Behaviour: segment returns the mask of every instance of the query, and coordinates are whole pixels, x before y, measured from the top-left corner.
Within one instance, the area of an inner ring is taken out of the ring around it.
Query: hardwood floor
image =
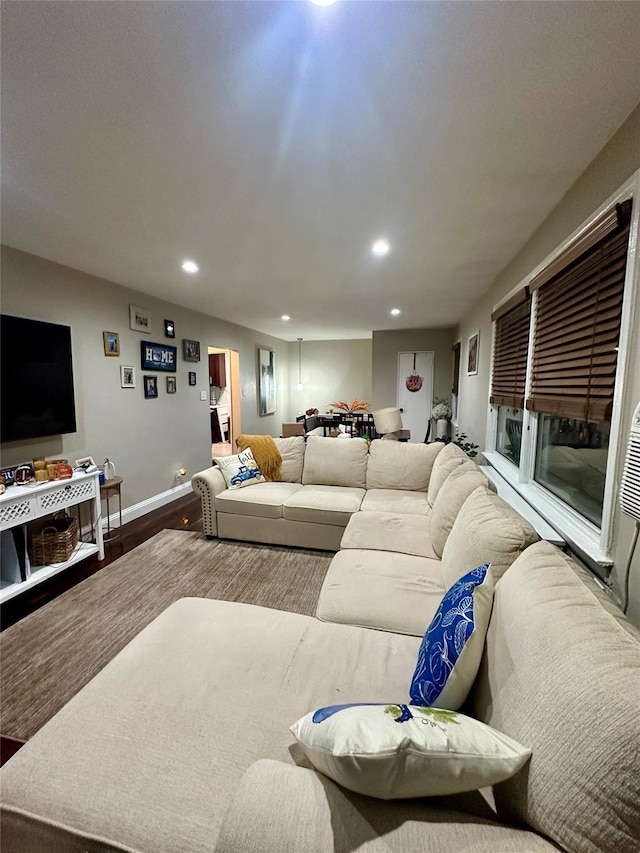
[[[178,529],[202,532],[202,514],[200,497],[192,493],[161,508],[123,525],[121,542],[117,540],[105,544],[105,559],[101,561],[95,556],[71,567],[64,572],[26,591],[22,594],[4,603],[0,611],[0,630],[6,629],[86,578],[94,574],[163,529]]]

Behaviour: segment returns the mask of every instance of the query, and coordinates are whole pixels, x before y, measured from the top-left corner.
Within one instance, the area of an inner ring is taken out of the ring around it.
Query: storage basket
[[[31,564],[35,566],[39,566],[65,562],[71,557],[78,543],[79,537],[78,520],[63,511],[47,521],[39,531],[33,533],[31,537],[31,545],[29,553]]]

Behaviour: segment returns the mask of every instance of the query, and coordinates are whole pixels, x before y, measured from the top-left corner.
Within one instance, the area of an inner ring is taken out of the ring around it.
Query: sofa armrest
[[[204,534],[208,537],[217,537],[217,526],[215,506],[215,496],[226,490],[227,486],[223,476],[218,467],[213,466],[193,475],[191,482],[193,490],[201,495]]]

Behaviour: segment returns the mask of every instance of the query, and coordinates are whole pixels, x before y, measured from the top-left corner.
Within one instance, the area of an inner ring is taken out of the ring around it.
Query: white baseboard
[[[188,481],[129,507],[122,510],[122,523],[124,524],[141,517],[148,513],[160,508],[185,495],[192,491],[191,482]],[[119,526],[119,512],[111,512],[109,521],[112,528]],[[107,526],[107,518],[105,515],[102,520],[103,531]],[[111,499],[111,507],[118,504],[116,500]]]

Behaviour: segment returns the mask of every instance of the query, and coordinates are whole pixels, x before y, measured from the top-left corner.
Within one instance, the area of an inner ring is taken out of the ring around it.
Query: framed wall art
[[[166,376],[166,390],[167,394],[175,394],[177,389],[176,380],[176,376]]]
[[[146,399],[154,398],[158,398],[158,391],[157,376],[149,375],[144,375],[143,379],[144,381],[144,395]]]
[[[135,369],[133,366],[125,365],[120,366],[121,384],[121,388],[136,388],[135,373]]]
[[[275,412],[277,407],[276,392],[275,365],[275,354],[272,350],[259,348],[258,353],[259,404],[259,414],[262,416],[271,414]]]
[[[120,356],[120,349],[119,334],[113,332],[103,331],[103,343],[105,356]]]
[[[175,323],[171,320],[165,319],[164,322],[165,337],[170,338],[175,338]]]
[[[175,372],[177,361],[177,347],[168,345],[141,341],[141,368],[144,370],[158,370],[168,372]]]
[[[188,378],[189,386],[195,386],[197,381],[196,378],[196,373],[192,371],[190,371],[188,375]]]
[[[129,305],[130,319],[130,329],[148,334],[152,333],[152,319],[150,311],[147,309],[139,306]]]
[[[469,337],[468,344],[468,360],[467,375],[475,375],[478,373],[479,351],[479,331]]]
[[[200,362],[200,345],[199,341],[183,339],[183,357],[185,361],[192,362]]]

